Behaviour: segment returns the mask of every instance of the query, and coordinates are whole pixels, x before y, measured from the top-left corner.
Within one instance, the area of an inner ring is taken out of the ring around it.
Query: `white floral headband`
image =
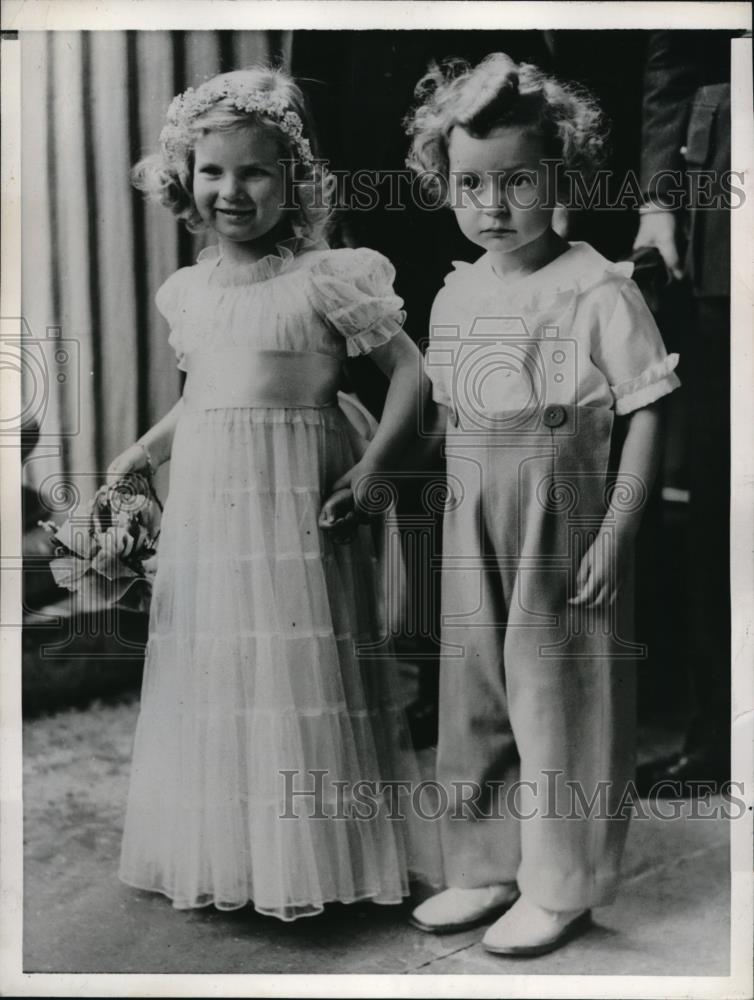
[[[266,91],[262,91],[230,78],[223,78],[211,85],[205,83],[197,89],[190,88],[175,97],[168,108],[167,123],[160,133],[160,141],[168,158],[182,158],[192,143],[190,127],[193,122],[223,100],[229,100],[236,109],[249,113],[255,113],[270,119],[287,135],[303,164],[311,165],[314,160],[309,140],[303,137],[303,123],[299,115],[290,108],[283,97]]]

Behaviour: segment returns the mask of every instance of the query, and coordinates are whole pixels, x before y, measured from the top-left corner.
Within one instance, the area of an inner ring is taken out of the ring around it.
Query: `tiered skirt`
[[[411,806],[420,777],[408,742],[398,694],[397,667],[384,640],[378,574],[367,527],[350,544],[337,544],[317,528],[322,501],[333,481],[357,460],[352,430],[338,407],[277,409],[239,408],[183,412],[175,435],[150,618],[150,629],[119,876],[131,886],[165,893],[179,909],[208,905],[230,910],[252,903],[259,912],[288,920],[318,913],[330,901],[398,903],[407,895],[412,872],[439,881],[434,825]]]

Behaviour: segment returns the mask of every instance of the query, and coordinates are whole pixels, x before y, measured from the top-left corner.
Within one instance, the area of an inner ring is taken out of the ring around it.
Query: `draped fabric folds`
[[[129,183],[132,164],[155,147],[166,109],[174,94],[219,72],[263,62],[289,64],[290,32],[138,32],[96,32],[31,32],[22,34],[22,341],[21,346],[24,419],[39,424],[40,440],[25,464],[25,481],[38,489],[53,513],[64,514],[92,492],[110,460],[169,409],[178,398],[181,383],[165,325],[154,304],[154,292],[176,268],[192,262],[202,243],[180,228],[164,208],[146,203]]]

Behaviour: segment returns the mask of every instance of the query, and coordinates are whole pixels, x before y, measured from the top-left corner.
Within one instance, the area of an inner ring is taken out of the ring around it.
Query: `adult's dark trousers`
[[[727,759],[730,735],[731,651],[730,624],[730,516],[730,300],[726,297],[696,298],[695,323],[681,351],[683,379],[688,395],[690,458],[690,492],[687,588],[688,598],[688,653],[695,703],[695,714],[687,734],[687,750],[703,749]]]

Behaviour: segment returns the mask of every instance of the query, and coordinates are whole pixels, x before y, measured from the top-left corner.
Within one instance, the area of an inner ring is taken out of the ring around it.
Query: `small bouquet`
[[[89,504],[87,518],[75,514],[60,526],[50,521],[38,522],[51,536],[54,546],[50,569],[57,585],[75,593],[75,610],[90,613],[113,607],[134,611],[146,611],[149,606],[152,584],[156,570],[159,521],[162,507],[149,477],[139,473],[132,473],[113,484],[100,487]]]

